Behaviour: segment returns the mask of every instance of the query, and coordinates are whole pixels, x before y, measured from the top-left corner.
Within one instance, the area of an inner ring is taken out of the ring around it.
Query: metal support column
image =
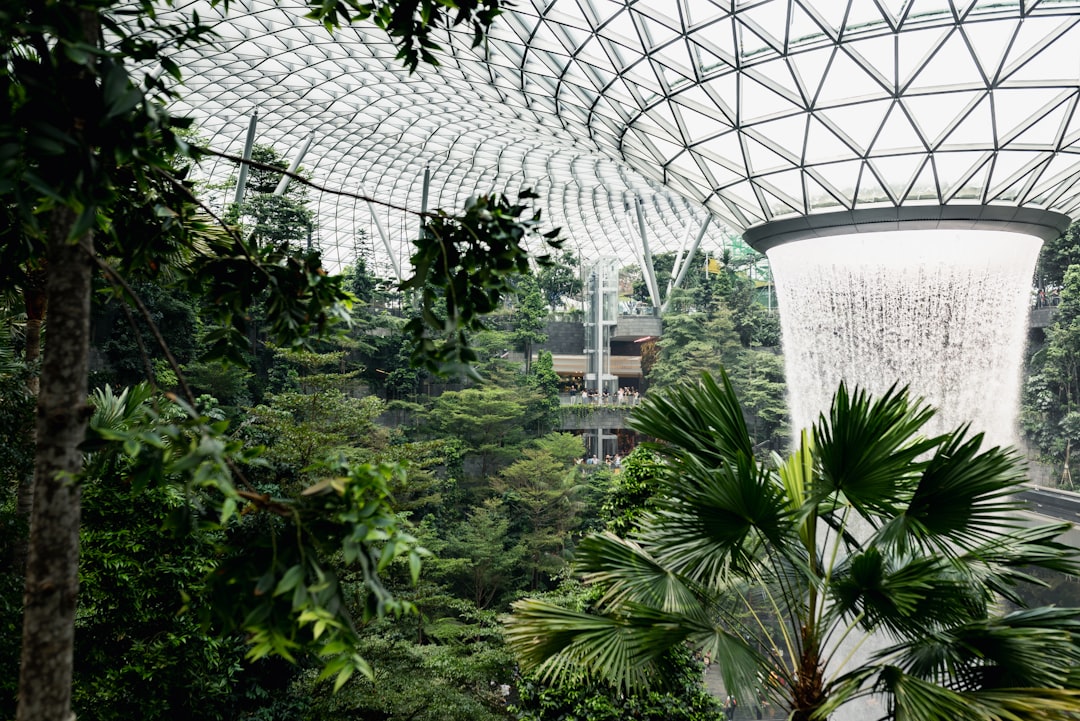
[[[635,204],[642,246],[644,262],[643,272],[645,276],[653,303],[654,308],[661,310],[661,301],[652,258],[648,243],[643,210],[640,198],[635,198]]]
[[[258,113],[254,111],[251,116],[240,168],[237,184],[234,196],[234,204],[239,205],[243,200],[246,188],[246,184],[249,168],[248,164],[251,158],[256,133]]]
[[[399,260],[396,254],[393,253],[388,233],[374,205],[371,200],[367,200],[367,206],[391,263],[395,276],[399,282],[403,281]]]
[[[274,196],[283,196],[289,186],[292,179],[291,174],[295,174],[298,170],[313,141],[314,136],[314,132],[311,132],[302,144],[298,153],[290,164],[286,173],[281,179],[273,192]]]
[[[685,261],[680,268],[678,275],[672,286],[672,290],[676,289],[680,287],[691,264],[691,260],[696,253],[709,225],[712,218],[711,214],[705,216],[705,218],[697,235],[692,245],[687,254]],[[661,314],[666,311],[670,298],[670,290],[668,297],[665,301],[661,310]]]

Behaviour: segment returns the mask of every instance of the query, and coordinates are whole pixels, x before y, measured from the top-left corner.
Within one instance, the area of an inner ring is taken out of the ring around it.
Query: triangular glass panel
[[[1051,190],[1057,185],[1061,183],[1077,171],[1077,160],[1075,156],[1067,155],[1055,155],[1047,165],[1045,170],[1041,174],[1032,193],[1038,194]]]
[[[734,23],[724,22],[709,28],[707,32],[699,32],[691,36],[694,42],[700,44],[703,49],[717,58],[733,66],[738,65],[738,50],[735,40]]]
[[[800,164],[802,156],[802,146],[806,133],[806,113],[802,113],[754,125],[746,131],[771,146],[782,150],[778,151],[794,164]]]
[[[838,134],[842,134],[851,140],[861,152],[866,152],[885,119],[893,103],[892,99],[887,99],[838,107],[819,111],[816,115],[833,128]]]
[[[780,197],[770,192],[766,188],[762,187],[760,191],[770,219],[798,214],[803,215],[804,211],[795,207]]]
[[[872,151],[874,155],[894,154],[900,152],[922,151],[927,149],[923,140],[913,126],[903,107],[898,103],[894,105],[882,126],[878,135],[873,142]]]
[[[1002,20],[993,22],[979,23],[972,22],[961,25],[961,32],[966,35],[975,52],[976,58],[987,78],[991,83],[995,83],[1003,64],[1007,50],[1020,21],[1012,22]]]
[[[933,165],[928,158],[912,184],[902,203],[923,204],[942,204],[937,184]]]
[[[856,61],[859,65],[865,67],[868,72],[877,76],[878,82],[885,87],[895,91],[897,85],[896,60],[895,46],[896,42],[895,36],[889,35],[845,43],[844,48]]]
[[[785,40],[787,21],[787,3],[763,3],[755,5],[749,5],[743,9],[739,10],[737,15],[739,22],[748,27],[770,47],[778,53],[783,53],[785,49]]]
[[[1059,38],[1064,35],[1066,40],[1070,35],[1070,28],[1075,28],[1078,18],[1074,15],[1062,17],[1052,16],[1027,15],[1019,25],[1005,61],[1002,78],[1007,78],[1034,53],[1041,53],[1060,42]],[[1073,51],[1070,57],[1066,57],[1066,67],[1072,66],[1071,78],[1075,80],[1076,47],[1074,43],[1069,49]],[[1059,69],[1055,72],[1047,67],[1048,72],[1054,72],[1051,79],[1058,79],[1063,69]]]
[[[802,106],[806,105],[798,84],[792,75],[789,65],[783,60],[776,61],[760,63],[745,69],[744,74],[754,77],[758,81],[784,97],[790,102]]]
[[[901,86],[908,93],[940,88],[975,87],[982,88],[986,86],[979,68],[962,36],[958,31],[954,31],[947,38],[929,61],[919,69],[914,77],[907,81],[902,81]]]
[[[790,8],[790,20],[787,39],[789,50],[797,47],[809,40],[820,38],[825,33],[818,21],[812,15],[808,13],[800,2],[793,2],[788,4]],[[835,38],[835,31],[831,36]]]
[[[987,196],[987,203],[994,203],[1001,202],[1018,203],[1024,202],[1020,199],[1026,185],[1022,182],[1017,182]]]
[[[589,10],[593,17],[593,21],[597,27],[606,24],[611,18],[620,13],[627,11],[625,3],[614,0],[591,0],[588,4]],[[514,16],[518,13],[507,13]]]
[[[810,3],[803,0],[794,0],[793,4],[798,5],[809,15],[813,16],[821,26],[827,29],[829,34],[834,38],[839,37],[850,0],[846,2],[839,1]]]
[[[681,34],[680,30],[671,27],[638,10],[637,6],[630,6],[639,29],[643,45],[647,50],[651,50],[669,42]]]
[[[576,57],[577,61],[583,65],[590,68],[604,76],[614,74],[610,59],[606,53],[600,39],[593,35],[581,48]]]
[[[654,60],[662,64],[679,75],[681,79],[696,82],[697,76],[695,72],[696,64],[688,49],[688,44],[685,38],[670,44],[662,50],[653,55]],[[676,82],[672,77],[672,85]]]
[[[701,77],[708,77],[718,72],[734,71],[734,59],[722,57],[711,50],[706,46],[695,40],[687,39],[687,45],[695,62],[694,66]]]
[[[667,164],[667,169],[669,174],[676,174],[680,176],[688,187],[695,189],[695,195],[700,194],[701,190],[706,188],[710,189],[714,186],[710,179],[706,177],[693,161],[688,154],[685,153]]]
[[[625,12],[614,14],[600,32],[602,36],[618,43],[627,48],[642,50],[642,43],[638,33],[637,27],[633,19],[633,12],[628,7]]]
[[[933,157],[934,166],[938,176],[938,184],[944,196],[944,202],[950,202],[960,194],[967,199],[981,197],[988,176],[989,164],[993,156],[991,152],[971,151],[956,151],[954,152],[936,152]],[[978,175],[976,181],[971,179]],[[980,176],[980,171],[986,171]]]
[[[877,173],[878,177],[886,184],[891,196],[897,199],[902,198],[906,193],[910,184],[921,167],[926,157],[925,154],[916,154],[911,154],[872,158],[869,163]]]
[[[675,98],[673,102],[673,109],[680,117],[687,136],[688,144],[694,144],[700,142],[731,128],[731,127],[717,110],[714,115],[707,115],[693,108],[688,107],[680,103],[681,95]]]
[[[1015,128],[1004,136],[1003,141],[1006,146],[1019,145],[1026,145],[1035,148],[1057,147],[1059,141],[1063,136],[1067,114],[1074,109],[1076,100],[1074,92],[1069,92],[1058,105],[1047,112],[1040,118],[1034,119],[1030,125]]]
[[[1044,26],[1048,34],[1039,41],[1045,43],[1032,57],[1008,64],[1001,76],[1010,83],[1020,84],[1025,82],[1056,83],[1077,82],[1076,58],[1078,44],[1080,44],[1080,18],[1074,18],[1065,22],[1058,20],[1056,28],[1050,22]],[[1029,24],[1034,24],[1032,19],[1028,19],[1023,27],[1026,34]],[[1051,20],[1051,18],[1040,18],[1040,20]],[[1025,35],[1021,33],[1020,42]],[[1010,53],[1010,58],[1016,53]]]
[[[937,150],[964,149],[973,147],[984,148],[993,148],[995,144],[993,134],[994,126],[989,99],[985,98],[978,102],[956,126],[948,132],[947,136],[937,146]]]
[[[1061,88],[1047,87],[1030,87],[1026,88],[1004,88],[992,90],[998,133],[1008,132],[1028,124],[1033,113],[1063,100]],[[1047,144],[1053,141],[1049,138]]]
[[[805,187],[805,198],[808,212],[832,207],[843,206],[843,203],[838,199],[823,185],[815,178],[811,171],[804,171],[803,176]]]
[[[714,196],[717,200],[708,204],[710,210],[728,221],[731,226],[740,231],[762,222],[762,219],[755,214],[749,214],[719,191]]]
[[[1077,143],[1080,142],[1080,109],[1073,110],[1067,122],[1067,126],[1064,133],[1061,146],[1066,147],[1066,146],[1075,148]]]
[[[744,134],[744,145],[749,163],[749,168],[752,177],[766,172],[789,168],[795,165],[791,159],[785,157],[778,152],[779,148],[775,149],[748,135]]]
[[[565,50],[565,55],[574,55],[580,47],[586,43],[592,36],[591,31],[571,25],[552,22],[552,26],[556,31],[556,35],[559,36]]]
[[[873,206],[892,206],[896,204],[894,200],[887,191],[870,167],[863,167],[859,183],[858,194],[856,198],[856,206],[860,207]]]
[[[728,122],[734,125],[735,121],[735,107],[739,102],[739,77],[733,73],[716,76],[701,85],[701,91],[719,111],[727,115]],[[688,89],[686,93],[696,96],[696,91]]]
[[[795,54],[786,60],[792,73],[797,80],[807,103],[813,102],[813,100],[818,94],[833,55],[838,51],[834,45],[820,48]]]
[[[716,162],[710,158],[704,156],[699,153],[695,153],[695,155],[708,172],[706,174],[712,181],[712,187],[722,187],[738,181],[743,175],[738,173],[726,166]]]
[[[678,101],[710,117],[715,117],[718,122],[725,122],[734,125],[734,112],[731,107],[734,103],[737,96],[736,89],[736,80],[734,76],[726,76],[722,78],[715,78],[704,85],[694,85],[680,91],[676,97]]]
[[[905,87],[932,54],[944,41],[950,33],[950,29],[931,28],[923,30],[910,29],[896,35],[898,45],[897,50],[897,70],[900,86]]]
[[[733,169],[737,169],[743,173],[747,172],[745,159],[741,141],[737,132],[732,131],[713,138],[695,149],[695,151],[705,154],[707,149],[707,155],[717,162],[724,164]]]
[[[883,25],[891,26],[882,15],[878,7],[872,2],[850,2],[846,20],[844,32],[845,37],[880,28]]]
[[[730,200],[740,207],[745,212],[764,220],[764,214],[754,190],[753,186],[748,182],[744,181],[724,188],[721,192],[722,195]]]
[[[922,136],[928,140],[932,148],[940,142],[948,129],[974,103],[985,96],[985,92],[980,91],[941,93],[904,96],[900,102],[906,107],[921,132]]]
[[[1001,150],[995,154],[994,161],[990,183],[991,193],[995,194],[1007,187],[1018,185],[1022,187],[1027,184],[1032,172],[1039,163],[1045,159],[1044,154],[1036,152],[1009,150]]]
[[[680,6],[684,9],[686,16],[688,25],[697,25],[714,21],[728,16],[730,11],[726,8],[722,8],[710,0],[679,0]]]
[[[622,74],[624,78],[649,91],[656,95],[660,95],[665,94],[662,89],[647,59],[643,58],[641,61],[634,64],[624,70]]]
[[[983,163],[974,168],[973,172],[969,173],[963,179],[956,182],[945,191],[945,203],[951,203],[963,202],[968,203],[983,203],[983,197],[986,193],[986,182],[990,172],[991,160],[994,156],[990,154]],[[940,158],[943,153],[935,153],[935,159]]]
[[[859,158],[860,153],[839,137],[827,126],[817,118],[811,115],[809,119],[809,128],[804,153],[804,162],[812,164]]]
[[[861,161],[845,161],[844,162],[824,164],[816,166],[806,171],[819,178],[820,182],[830,188],[835,195],[839,196],[847,207],[851,207],[856,192],[860,170],[862,165]]]
[[[741,92],[739,98],[741,104],[739,116],[744,124],[771,117],[781,114],[790,114],[796,112],[801,112],[802,108],[793,104],[790,100],[782,96],[760,82],[744,74],[739,79]]]
[[[663,128],[672,138],[682,140],[681,135],[681,129],[673,113],[669,102],[662,102],[656,104],[648,111],[647,116],[650,121]]]
[[[533,49],[542,49],[554,52],[564,53],[565,49],[562,39],[557,37],[551,26],[545,22],[538,22],[533,33],[529,40],[529,47]]]
[[[743,21],[742,15],[736,15],[736,20],[734,24],[735,31],[739,46],[739,55],[744,61],[749,60],[759,61],[770,56],[774,56],[783,52],[782,42],[765,33],[760,32],[757,26],[751,21]]]
[[[817,107],[827,106],[862,98],[881,97],[891,93],[891,88],[884,87],[870,74],[846,53],[838,52],[834,57],[815,103]]]
[[[799,212],[806,212],[803,206],[804,202],[803,173],[798,170],[790,170],[771,174],[757,179],[757,183],[779,198],[787,205]]]

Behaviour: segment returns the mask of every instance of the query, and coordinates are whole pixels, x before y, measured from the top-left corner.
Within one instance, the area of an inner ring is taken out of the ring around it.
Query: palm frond
[[[606,590],[601,602],[604,605],[618,606],[630,603],[654,607],[667,612],[684,612],[701,604],[706,594],[704,589],[690,584],[676,573],[659,563],[636,542],[606,532],[589,536],[582,540],[575,551],[575,567],[583,574],[585,582],[598,584]]]
[[[829,615],[850,618],[860,617],[864,629],[885,631],[899,637],[921,636],[932,630],[965,622],[985,614],[988,599],[975,588],[946,558],[933,556],[897,556],[883,553],[878,547],[870,546],[863,551],[849,556],[834,570],[829,588],[831,604]]]
[[[982,434],[965,439],[964,429],[958,429],[944,438],[925,467],[908,507],[890,522],[880,535],[881,541],[895,543],[903,550],[913,543],[922,545],[925,550],[949,554],[955,549],[963,549],[995,537],[1001,532],[1004,520],[1015,516],[1023,507],[1023,501],[1013,496],[1026,480],[1021,458],[1017,452],[996,447],[980,453]]]
[[[604,679],[622,688],[646,684],[664,671],[656,664],[667,650],[688,641],[708,651],[719,665],[730,688],[748,690],[755,686],[755,670],[762,661],[760,655],[739,636],[679,614],[668,614],[646,607],[628,605],[615,614],[598,615],[566,609],[538,600],[522,600],[514,603],[514,613],[507,622],[506,640],[516,652],[524,670],[538,670],[546,680],[553,682],[565,681],[580,676]]]
[[[1074,721],[1080,709],[1080,690],[1031,687],[1018,687],[988,691],[960,692],[905,673],[897,667],[885,666],[879,676],[877,689],[886,692],[892,697],[894,718],[898,721]]]
[[[1026,609],[990,619],[976,619],[948,628],[927,633],[878,652],[878,658],[887,659],[905,672],[926,680],[949,685],[963,691],[974,691],[1016,686],[1055,688],[1070,687],[1072,670],[1080,664],[1080,609],[1039,608]]]
[[[922,464],[916,460],[939,443],[939,439],[919,436],[921,428],[933,414],[933,409],[919,401],[910,401],[907,390],[893,387],[881,397],[872,400],[865,391],[857,389],[851,395],[843,383],[834,397],[828,419],[823,414],[814,428],[815,454],[820,475],[812,496],[820,502],[834,495],[844,500],[866,518],[897,513],[912,496]]]
[[[692,454],[707,468],[733,462],[739,455],[753,458],[753,444],[747,429],[741,408],[726,372],[721,370],[719,383],[705,372],[698,383],[684,382],[663,393],[647,397],[628,419],[628,427],[666,443],[655,449],[663,456]]]

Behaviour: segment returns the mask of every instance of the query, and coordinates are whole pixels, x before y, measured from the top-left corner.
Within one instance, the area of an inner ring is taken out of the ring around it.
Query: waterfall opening
[[[1015,444],[1022,360],[1025,347],[1033,269],[1042,240],[1034,236],[994,230],[950,229],[946,230],[898,230],[807,239],[776,246],[768,251],[781,312],[781,323],[793,432],[809,425],[828,406],[841,379],[878,395],[898,382],[939,409],[928,430],[938,432],[970,422],[973,430],[985,432],[989,444]]]

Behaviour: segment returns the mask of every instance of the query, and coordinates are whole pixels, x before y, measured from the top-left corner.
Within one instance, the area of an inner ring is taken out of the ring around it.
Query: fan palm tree
[[[968,436],[966,427],[933,438],[920,435],[933,410],[895,387],[876,400],[841,385],[827,416],[823,414],[787,458],[758,459],[748,436],[741,409],[725,374],[716,382],[709,376],[644,402],[631,421],[636,430],[658,439],[655,449],[663,458],[659,506],[628,539],[605,533],[586,538],[577,549],[576,564],[584,579],[605,591],[590,614],[530,599],[517,602],[507,633],[525,668],[540,670],[550,680],[566,680],[576,674],[600,675],[625,688],[663,678],[663,651],[687,643],[718,662],[727,688],[741,695],[743,708],[762,698],[785,709],[795,721],[826,719],[844,703],[864,704],[856,718],[1010,720],[1075,718],[1080,709],[1080,609],[1025,608],[1017,591],[1033,567],[1073,573],[1079,569],[1073,550],[1056,540],[1068,525],[1032,525],[1015,493],[1025,480],[1019,456],[1006,448],[981,449],[981,435]],[[1021,609],[1006,613],[1002,598]]]

